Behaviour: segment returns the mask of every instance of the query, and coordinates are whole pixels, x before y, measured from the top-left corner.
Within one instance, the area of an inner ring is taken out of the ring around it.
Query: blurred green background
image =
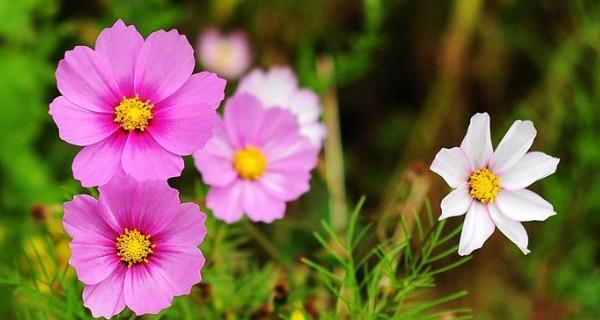
[[[539,134],[533,147],[562,159],[556,174],[534,185],[533,189],[554,204],[557,215],[542,223],[527,223],[532,254],[525,256],[498,232],[468,263],[437,278],[439,295],[465,288],[470,294],[455,304],[472,309],[475,319],[600,319],[600,122],[600,1],[466,0],[462,1],[408,0],[307,0],[303,1],[229,0],[196,1],[140,0],[0,0],[0,265],[1,275],[20,273],[22,257],[49,236],[63,265],[69,253],[59,220],[62,202],[75,193],[85,192],[71,176],[70,164],[78,148],[61,141],[48,113],[48,104],[57,94],[53,71],[66,50],[78,44],[93,46],[97,33],[120,17],[146,35],[159,28],[178,28],[194,44],[201,30],[213,26],[226,30],[241,29],[248,33],[254,54],[254,66],[293,65],[302,84],[322,94],[330,137],[309,194],[289,207],[287,218],[270,226],[259,226],[288,263],[317,245],[310,234],[324,217],[342,225],[337,214],[366,194],[364,219],[378,223],[384,214],[422,209],[425,197],[431,199],[434,215],[448,187],[427,169],[439,147],[458,146],[472,113],[485,111],[491,114],[493,141],[497,143],[515,119],[533,119]],[[172,180],[187,200],[202,199],[201,179],[188,158],[183,177]],[[18,295],[9,280],[0,285],[0,319],[20,318]],[[336,138],[339,115],[341,147]],[[408,198],[397,199],[405,190],[411,190]],[[268,260],[268,256],[256,254],[256,261]],[[228,92],[235,90],[234,81],[228,83]]]

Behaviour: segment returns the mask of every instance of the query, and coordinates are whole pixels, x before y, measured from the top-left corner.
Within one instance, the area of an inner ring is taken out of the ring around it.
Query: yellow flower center
[[[141,233],[136,229],[131,230],[125,227],[124,233],[116,238],[116,244],[117,254],[123,262],[127,263],[129,268],[134,264],[142,263],[140,262],[148,263],[148,258],[151,253],[152,255],[154,246],[150,240],[150,235],[145,235]]]
[[[493,203],[500,189],[500,178],[488,169],[486,168],[482,168],[474,171],[470,177],[468,182],[470,189],[470,195],[475,199],[479,201],[484,204]]]
[[[240,177],[247,180],[257,180],[263,175],[267,165],[267,161],[260,149],[253,147],[247,147],[243,149],[237,150],[234,156],[234,167]]]
[[[114,112],[115,115],[114,122],[118,123],[124,130],[131,131],[135,130],[144,131],[150,121],[153,117],[152,110],[155,106],[148,101],[150,100],[142,101],[138,95],[132,98],[128,98],[124,97],[118,106],[115,107]]]

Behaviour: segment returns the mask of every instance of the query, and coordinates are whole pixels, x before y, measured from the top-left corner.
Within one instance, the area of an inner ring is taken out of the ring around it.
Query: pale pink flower
[[[525,254],[529,253],[528,246],[528,236],[521,221],[542,221],[556,214],[551,204],[535,193],[525,189],[533,183],[554,173],[560,160],[540,152],[528,152],[537,133],[531,121],[516,120],[499,144],[495,152],[492,147],[490,131],[490,121],[488,113],[479,113],[472,117],[469,127],[460,147],[439,150],[431,166],[431,170],[440,175],[454,190],[440,202],[442,211],[440,219],[466,214],[459,245],[459,255],[466,255],[482,247],[484,243],[492,234],[496,227]]]
[[[204,182],[212,186],[206,200],[206,204],[213,212],[216,217],[229,223],[240,220],[245,212],[252,221],[271,222],[284,216],[287,201],[295,200],[309,189],[310,172],[316,164],[318,149],[310,143],[308,139],[300,134],[298,125],[292,113],[278,108],[265,109],[253,95],[241,94],[233,97],[226,104],[223,120],[217,122],[214,135],[204,148],[194,153],[195,164],[202,174]]]
[[[319,98],[313,90],[299,88],[297,77],[290,68],[284,67],[274,67],[266,72],[259,69],[255,69],[241,79],[238,87],[235,93],[246,93],[251,94],[258,98],[263,106],[269,108],[276,107],[286,109],[294,114],[300,126],[300,130],[303,135],[310,139],[311,143],[320,148],[326,132],[324,125],[319,120],[322,110]]]
[[[167,32],[162,30],[151,33],[145,41],[134,26],[126,26],[120,19],[111,27],[103,30],[97,38],[95,49],[79,46],[65,53],[64,59],[60,61],[56,73],[57,87],[61,94],[50,105],[50,113],[58,127],[61,139],[84,148],[75,157],[72,166],[74,176],[86,187],[102,185],[109,181],[113,175],[124,172],[139,180],[164,179],[180,175],[184,165],[182,156],[189,155],[203,146],[210,137],[216,116],[216,109],[224,97],[225,80],[219,78],[214,74],[205,72],[192,74],[195,65],[193,50],[186,38],[174,30]]]
[[[205,69],[214,72],[227,79],[237,79],[249,67],[252,57],[251,49],[245,33],[241,31],[238,31],[227,34],[223,34],[218,30],[213,28],[201,33],[198,39],[197,46],[197,51],[200,62]]]
[[[205,260],[198,246],[206,235],[205,216],[194,203],[180,203],[177,190],[170,188],[165,181],[146,181],[142,183],[125,176],[116,176],[109,183],[99,188],[100,194],[98,200],[88,195],[76,195],[73,200],[64,204],[64,228],[72,240],[70,244],[72,255],[69,262],[76,272],[79,280],[85,284],[83,292],[84,305],[91,310],[93,316],[109,318],[121,312],[126,306],[138,315],[159,313],[163,309],[171,305],[174,296],[188,295],[193,285],[201,281],[200,271]]]

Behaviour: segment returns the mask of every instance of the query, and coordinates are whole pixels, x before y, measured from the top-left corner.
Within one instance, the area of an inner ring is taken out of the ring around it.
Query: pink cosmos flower
[[[560,160],[539,152],[528,152],[536,135],[536,131],[531,121],[516,120],[499,144],[495,152],[492,148],[490,132],[490,122],[488,113],[478,113],[471,118],[469,127],[460,147],[439,150],[431,166],[431,170],[441,176],[454,190],[441,201],[442,212],[440,219],[466,214],[459,245],[459,255],[467,255],[481,247],[494,231],[496,227],[525,254],[529,253],[528,246],[528,237],[521,221],[542,221],[555,214],[553,206],[534,192],[525,189],[536,181],[553,174]]]
[[[320,148],[326,133],[325,127],[319,120],[322,110],[319,98],[314,91],[307,89],[300,89],[298,85],[298,81],[292,70],[286,67],[275,67],[266,72],[259,69],[255,69],[241,79],[238,87],[235,93],[246,93],[251,94],[258,98],[263,106],[269,108],[276,107],[286,109],[293,113],[299,122],[301,133],[305,136],[310,139],[311,143]]]
[[[230,79],[236,79],[248,68],[252,59],[252,55],[249,43],[245,33],[241,31],[238,31],[227,34],[223,34],[218,30],[213,28],[204,32],[199,36],[197,46],[198,56],[201,63],[207,70],[212,71],[225,78]]]
[[[203,146],[210,137],[216,116],[215,110],[224,97],[225,80],[218,78],[215,74],[204,72],[192,75],[194,64],[193,50],[186,38],[175,31],[155,31],[145,41],[134,26],[126,26],[120,19],[110,28],[104,29],[97,38],[95,49],[79,46],[65,53],[65,58],[59,62],[56,72],[57,86],[61,94],[50,105],[50,113],[58,127],[61,139],[84,148],[77,154],[72,165],[74,176],[86,187],[106,184],[116,173],[124,172],[139,180],[164,179],[180,175],[184,165],[181,156],[189,155]]]
[[[204,148],[194,153],[195,164],[202,174],[204,182],[212,186],[208,194],[206,203],[216,217],[229,223],[240,220],[245,212],[252,221],[270,222],[283,217],[287,201],[295,200],[302,194],[309,190],[310,171],[316,166],[318,150],[309,140],[300,134],[297,122],[290,112],[277,108],[266,109],[262,107],[260,102],[253,95],[239,94],[230,99],[225,108],[223,120],[216,123],[214,136]]]
[[[153,180],[141,183],[129,177],[118,175],[107,184],[99,188],[100,194],[98,200],[88,195],[78,195],[71,201],[65,203],[63,223],[66,231],[72,239],[70,245],[72,253],[69,263],[75,270],[80,281],[85,284],[83,295],[84,305],[92,311],[93,316],[109,318],[121,312],[126,306],[138,315],[154,314],[171,305],[173,297],[189,294],[192,286],[201,281],[200,271],[205,261],[201,251],[197,248],[206,234],[205,216],[194,203],[180,203],[177,190],[170,188],[166,182]]]

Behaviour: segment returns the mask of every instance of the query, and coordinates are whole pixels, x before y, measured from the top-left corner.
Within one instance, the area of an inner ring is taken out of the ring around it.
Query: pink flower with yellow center
[[[205,147],[194,154],[195,163],[202,175],[204,182],[212,186],[207,196],[206,203],[216,217],[229,223],[240,220],[245,212],[252,221],[271,222],[284,216],[287,201],[295,200],[309,189],[310,172],[316,164],[319,150],[305,137],[300,132],[294,115],[285,109],[274,108],[266,109],[253,95],[239,94],[230,99],[225,107],[223,119],[217,122],[214,135]]]
[[[281,108],[290,111],[296,118],[299,124],[301,133],[310,140],[312,144],[320,148],[325,137],[326,133],[325,127],[320,120],[322,109],[319,98],[315,92],[309,89],[301,88],[299,86],[297,77],[291,69],[286,67],[274,67],[265,72],[259,69],[255,69],[241,79],[238,87],[236,90],[236,94],[244,93],[254,95],[261,103],[265,108]]]
[[[65,202],[63,224],[67,233],[72,239],[70,245],[72,253],[69,263],[75,270],[80,281],[85,284],[83,295],[84,305],[92,311],[93,316],[109,318],[121,312],[126,306],[138,315],[159,313],[163,309],[171,305],[174,296],[189,295],[192,286],[201,281],[200,270],[206,261],[198,247],[206,234],[205,216],[194,203],[180,203],[178,192],[163,181],[150,180],[143,183],[129,177],[120,175],[114,177],[109,183],[101,187],[98,200],[88,195],[76,195],[72,201]]]
[[[77,154],[72,165],[73,175],[86,187],[106,184],[115,174],[124,172],[139,180],[164,179],[180,175],[184,165],[182,156],[189,155],[203,146],[210,137],[216,116],[216,109],[224,97],[225,80],[218,78],[215,74],[204,72],[192,74],[195,65],[193,49],[185,37],[174,30],[167,32],[162,30],[151,33],[145,41],[134,26],[126,26],[120,19],[113,26],[102,31],[96,41],[95,49],[79,46],[65,53],[64,59],[60,61],[56,72],[57,86],[61,94],[50,105],[50,114],[57,125],[61,139],[84,148]]]
[[[553,174],[560,160],[540,152],[528,152],[537,133],[531,121],[515,121],[494,152],[491,142],[489,114],[480,112],[472,117],[469,127],[460,147],[440,150],[431,165],[431,170],[441,176],[454,190],[441,201],[442,212],[440,219],[466,214],[459,244],[459,255],[466,255],[482,247],[484,243],[492,234],[496,227],[525,254],[529,253],[528,246],[528,236],[521,222],[526,221],[542,221],[555,214],[553,206],[534,192],[525,189],[536,181]]]
[[[227,34],[222,33],[216,29],[209,29],[201,34],[198,39],[197,49],[199,60],[203,67],[227,79],[237,79],[249,66],[252,59],[252,55],[249,42],[245,33],[241,31],[238,31]]]

